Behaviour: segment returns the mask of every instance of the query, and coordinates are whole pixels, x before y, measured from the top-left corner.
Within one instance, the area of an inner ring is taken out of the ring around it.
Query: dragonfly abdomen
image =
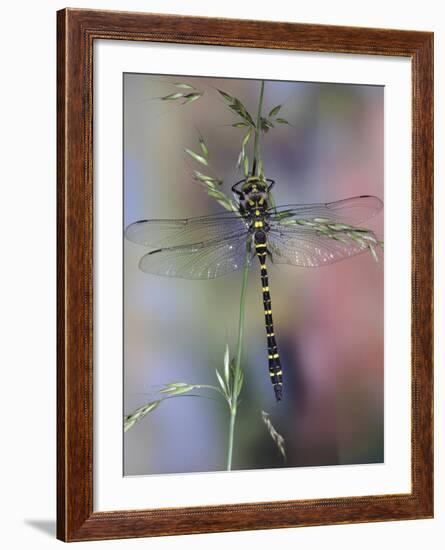
[[[267,239],[265,231],[257,231],[255,234],[255,250],[260,263],[262,291],[267,339],[268,357],[269,373],[277,401],[282,400],[282,371],[279,354],[276,341],[273,322],[271,300],[266,259],[267,257]]]

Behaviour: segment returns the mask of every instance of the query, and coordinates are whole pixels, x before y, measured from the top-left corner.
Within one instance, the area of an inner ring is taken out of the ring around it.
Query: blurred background
[[[284,400],[277,405],[268,372],[266,340],[258,262],[250,269],[245,327],[244,362],[245,382],[235,430],[233,469],[249,469],[375,463],[384,461],[383,426],[383,261],[377,264],[369,252],[329,266],[306,268],[271,265],[269,271],[275,330],[283,368]],[[239,119],[228,110],[216,87],[240,99],[251,113],[256,113],[261,81],[133,74],[124,77],[124,225],[146,218],[185,218],[224,211],[192,178],[193,170],[202,168],[183,152],[186,147],[198,152],[198,137],[201,132],[209,148],[212,174],[224,180],[223,190],[230,195],[230,186],[244,176],[235,169],[244,131],[230,126]],[[266,81],[263,113],[281,103],[280,115],[293,125],[273,127],[262,141],[265,176],[275,179],[274,196],[277,204],[327,202],[362,194],[375,195],[383,199],[383,120],[384,92],[381,86]],[[219,279],[193,281],[147,275],[138,269],[138,261],[148,249],[124,240],[124,415],[155,398],[162,385],[173,382],[216,384],[215,368],[222,370],[226,342],[235,355],[242,272],[236,272]],[[183,396],[167,400],[124,435],[124,475],[134,475],[215,471],[225,470],[229,412],[224,401],[209,399],[213,394],[201,392],[202,397]],[[205,92],[202,99],[187,105],[155,99],[176,92],[173,82],[186,82]],[[287,462],[282,459],[261,418],[261,410],[267,411],[277,431],[286,439]],[[383,213],[363,224],[383,238]]]

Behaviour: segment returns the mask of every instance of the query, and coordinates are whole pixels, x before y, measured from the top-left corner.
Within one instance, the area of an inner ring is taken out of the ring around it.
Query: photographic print
[[[124,157],[124,476],[381,463],[384,459],[383,360],[383,133],[384,87],[342,83],[294,82],[125,73],[123,77]]]

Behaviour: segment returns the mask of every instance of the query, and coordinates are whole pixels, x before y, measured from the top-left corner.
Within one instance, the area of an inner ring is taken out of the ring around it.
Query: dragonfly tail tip
[[[282,387],[280,386],[275,386],[274,388],[276,400],[278,402],[282,400]]]

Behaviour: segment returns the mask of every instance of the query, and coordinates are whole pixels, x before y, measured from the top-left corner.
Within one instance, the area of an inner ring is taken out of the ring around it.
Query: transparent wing
[[[271,220],[275,220],[284,223],[299,220],[310,220],[315,219],[330,220],[339,223],[359,223],[376,215],[382,209],[383,205],[382,201],[378,197],[372,196],[359,196],[328,203],[311,204],[303,205],[299,204],[281,205],[273,209],[269,210]]]
[[[139,268],[146,273],[189,279],[211,279],[225,275],[229,272],[239,270],[245,262],[248,233],[245,229],[244,232],[233,234],[227,238],[207,242],[160,249],[144,255],[139,262]],[[249,250],[249,263],[253,255]]]
[[[161,219],[141,220],[133,223],[128,226],[125,231],[125,237],[132,242],[146,246],[153,247],[172,247],[185,245],[224,238],[236,232],[246,231],[246,223],[242,217],[238,214],[233,212],[227,212],[218,214],[186,219]]]
[[[368,230],[357,230],[338,232],[330,236],[323,234],[311,228],[289,227],[275,227],[268,232],[268,249],[275,264],[287,264],[304,267],[316,267],[333,263],[359,254],[369,250],[377,260],[377,250],[379,246],[379,241],[373,232]]]

